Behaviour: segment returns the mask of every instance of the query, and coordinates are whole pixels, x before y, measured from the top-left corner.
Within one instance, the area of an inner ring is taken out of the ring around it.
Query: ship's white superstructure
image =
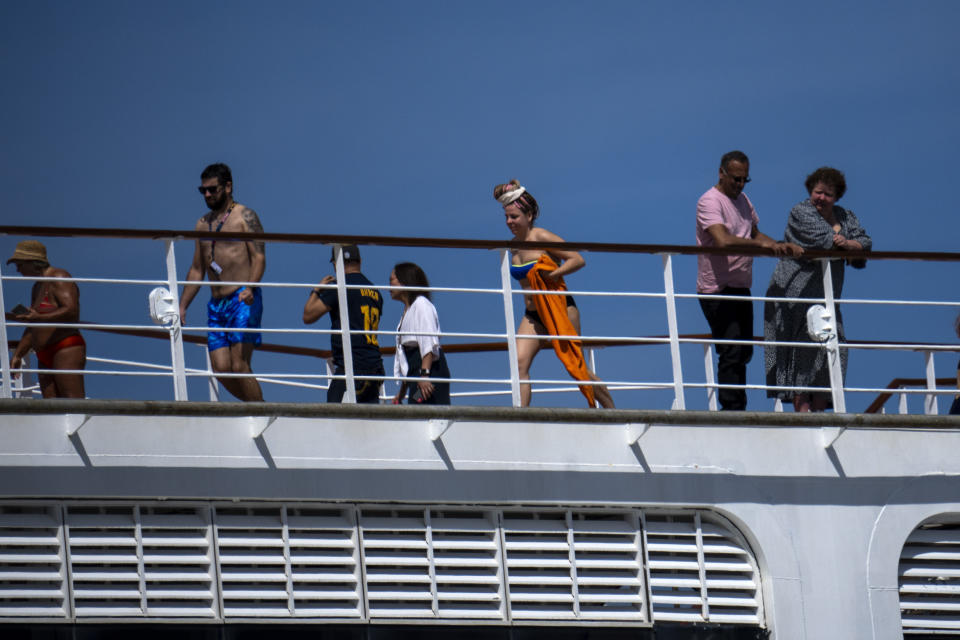
[[[952,585],[960,566],[955,529],[960,508],[959,439],[954,418],[617,411],[603,414],[582,410],[374,407],[267,405],[251,411],[237,405],[210,404],[2,401],[0,471],[0,582],[6,585],[1,615],[49,620],[152,619],[383,621],[606,624],[648,626],[669,620],[768,627],[776,638],[848,637],[900,638],[904,627],[956,628],[960,591]]]
[[[817,347],[920,351],[918,380],[897,382],[900,414],[688,411],[694,393],[715,407],[711,339],[680,335],[674,305],[688,295],[673,290],[671,258],[662,259],[664,291],[639,295],[663,301],[669,328],[664,336],[592,336],[595,346],[658,344],[667,352],[659,380],[610,380],[614,393],[656,389],[671,396],[661,410],[470,406],[476,398],[518,404],[517,369],[490,379],[469,366],[453,371],[464,394],[450,408],[289,402],[253,404],[187,401],[188,379],[209,377],[209,371],[186,365],[180,318],[168,317],[160,333],[171,344],[170,361],[140,368],[163,389],[164,400],[37,400],[3,363],[0,434],[0,629],[5,625],[206,624],[416,625],[434,628],[484,625],[492,628],[620,628],[645,633],[689,628],[696,638],[731,628],[749,637],[890,639],[931,633],[960,634],[960,419],[939,414],[954,385],[936,376],[935,357],[956,347],[922,342],[842,345],[827,340]],[[498,340],[513,355],[516,341],[506,251],[500,253],[504,289],[480,292],[503,301],[504,332],[445,333],[444,342]],[[258,372],[263,381],[322,388],[330,374],[321,369],[292,376]],[[167,277],[135,284],[168,287],[153,297],[160,301],[178,287],[171,241],[166,243]],[[884,388],[854,387],[835,374],[830,390],[838,408],[851,393],[875,394]],[[128,359],[93,359],[89,375],[115,375]],[[539,391],[561,390],[580,400],[569,381],[538,382]],[[921,395],[923,413],[909,415],[907,397]],[[142,332],[149,327],[104,325],[95,328]],[[19,325],[0,322],[5,334]]]

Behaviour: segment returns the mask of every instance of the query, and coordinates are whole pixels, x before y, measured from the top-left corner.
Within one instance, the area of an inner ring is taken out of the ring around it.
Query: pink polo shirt
[[[742,238],[751,238],[753,225],[758,225],[758,216],[748,197],[742,192],[734,202],[714,186],[701,196],[697,204],[696,229],[696,246],[716,246],[707,228],[722,223],[730,234]],[[726,287],[736,287],[749,288],[752,283],[752,256],[701,255],[698,258],[697,291],[701,293],[714,293]]]

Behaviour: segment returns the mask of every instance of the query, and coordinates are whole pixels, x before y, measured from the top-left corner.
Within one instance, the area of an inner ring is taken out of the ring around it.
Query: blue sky
[[[719,156],[736,147],[751,155],[753,181],[747,189],[767,234],[780,238],[790,207],[806,196],[802,180],[816,167],[829,164],[846,172],[849,188],[840,204],[855,210],[879,250],[953,251],[953,174],[960,130],[957,117],[960,4],[947,0],[909,3],[391,2],[5,2],[0,5],[0,74],[4,87],[0,181],[3,224],[190,229],[205,207],[195,188],[204,165],[221,160],[233,167],[237,199],[258,211],[266,231],[496,239],[509,237],[492,186],[516,177],[541,201],[542,225],[571,241],[693,244],[695,200],[715,181]],[[48,241],[52,262],[81,277],[164,277],[161,247],[149,241],[54,241]],[[438,286],[498,287],[497,259],[490,253],[372,247],[364,252],[366,275],[384,285],[394,262],[418,261]],[[848,277],[844,296],[949,301],[953,263],[875,262]],[[849,306],[846,315],[850,339],[954,341],[950,308],[904,311]],[[567,282],[572,290],[651,291],[662,289],[659,257],[596,254]],[[650,335],[666,331],[662,303],[583,298],[584,332],[595,335]],[[503,332],[503,315],[494,298],[445,294],[436,299],[445,331]],[[146,323],[146,288],[83,287],[84,320]],[[268,280],[313,283],[328,272],[326,249],[282,244],[268,248]],[[667,380],[665,348],[609,349],[600,355],[600,375],[616,379]],[[848,385],[882,386],[895,376],[923,376],[921,356],[856,352],[851,358]],[[91,397],[170,397],[166,383],[98,378],[87,381]],[[169,358],[166,346],[91,334],[91,353],[112,357]],[[265,327],[299,327],[303,292],[268,292]],[[451,359],[454,374],[506,375],[505,356]],[[624,393],[615,397],[623,407],[665,407],[663,393]],[[313,370],[316,366],[257,354],[257,371]],[[680,304],[681,332],[707,331],[695,301]],[[680,291],[693,292],[695,261],[679,257],[675,277]],[[754,294],[764,292],[775,261],[763,258],[755,263]],[[564,378],[552,355],[543,353],[533,369],[537,377]],[[689,379],[703,379],[698,347],[683,351]],[[4,290],[7,308],[28,296],[26,284],[9,283]],[[307,393],[269,388],[267,400],[313,399]],[[382,328],[394,328],[401,306],[388,300]],[[325,336],[299,336],[282,342],[327,346]],[[953,355],[937,358],[939,376],[953,375]],[[184,275],[193,247],[183,242],[176,255]],[[551,396],[536,403],[579,406],[579,400]],[[759,352],[750,369],[751,382],[763,379]],[[700,392],[690,391],[687,405],[703,406]],[[870,398],[854,395],[847,406],[864,407]],[[751,396],[751,408],[770,408],[767,400]],[[203,294],[193,305],[191,320],[199,319]],[[193,382],[190,396],[204,398],[202,384]],[[7,255],[20,237],[0,240]]]

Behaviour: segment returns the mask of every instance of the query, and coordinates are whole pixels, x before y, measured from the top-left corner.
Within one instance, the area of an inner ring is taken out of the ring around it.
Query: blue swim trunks
[[[211,298],[207,307],[209,328],[260,328],[263,309],[262,297],[260,288],[254,288],[254,298],[252,304],[248,304],[239,300],[239,295],[246,287],[242,287],[230,295],[220,298]],[[209,331],[208,336],[208,350],[213,351],[239,342],[252,343],[256,345],[261,344],[261,334],[252,332],[239,332]]]

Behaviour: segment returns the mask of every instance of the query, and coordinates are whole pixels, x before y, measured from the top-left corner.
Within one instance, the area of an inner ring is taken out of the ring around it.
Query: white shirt
[[[436,360],[440,354],[440,344],[438,335],[415,335],[419,333],[436,334],[441,333],[436,309],[430,300],[423,296],[418,296],[406,310],[397,328],[396,344],[397,348],[394,363],[394,376],[403,377],[408,376],[409,366],[403,349],[404,345],[410,346],[417,344],[422,358],[426,353],[432,353]]]

